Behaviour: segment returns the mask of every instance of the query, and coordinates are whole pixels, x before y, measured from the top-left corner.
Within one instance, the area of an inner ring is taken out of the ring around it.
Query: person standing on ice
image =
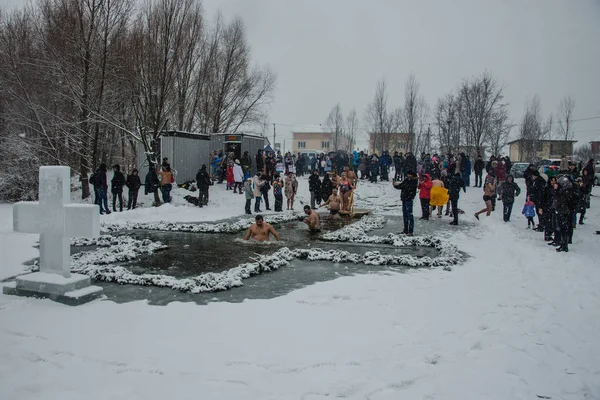
[[[506,178],[506,182],[501,186],[499,194],[502,200],[503,204],[503,218],[504,222],[509,222],[511,217],[512,209],[514,203],[515,197],[519,196],[521,190],[517,183],[514,180],[514,176],[509,174]]]
[[[114,174],[111,183],[111,192],[113,196],[112,201],[113,211],[116,211],[116,201],[118,197],[119,203],[119,209],[121,213],[123,210],[123,198],[122,196],[123,192],[123,188],[126,182],[125,176],[123,174],[120,170],[120,165],[116,163],[113,167]]]
[[[572,222],[572,215],[574,208],[574,200],[572,189],[572,184],[566,176],[562,176],[553,184],[555,191],[554,207],[556,222],[556,234],[554,244],[560,246],[555,250],[558,252],[568,252],[569,233]]]
[[[458,170],[450,180],[449,189],[449,197],[452,208],[453,221],[449,225],[458,225],[458,217],[459,213],[458,204],[461,188],[466,194],[466,186],[464,180],[462,179],[461,172]]]
[[[127,176],[126,185],[129,189],[128,196],[128,201],[127,210],[135,209],[137,204],[138,191],[141,186],[141,181],[137,169],[133,169],[131,174]]]
[[[418,186],[418,181],[416,174],[412,169],[406,172],[406,178],[401,182],[392,181],[393,187],[401,191],[402,211],[403,215],[404,227],[403,233],[409,236],[413,236],[414,230],[413,204]]]

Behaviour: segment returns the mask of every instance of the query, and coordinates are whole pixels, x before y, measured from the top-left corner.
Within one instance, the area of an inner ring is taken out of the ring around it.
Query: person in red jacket
[[[421,220],[429,220],[430,212],[430,194],[432,186],[432,182],[429,174],[424,174],[422,180],[420,181],[418,186],[419,192],[420,204],[421,202],[422,215]]]

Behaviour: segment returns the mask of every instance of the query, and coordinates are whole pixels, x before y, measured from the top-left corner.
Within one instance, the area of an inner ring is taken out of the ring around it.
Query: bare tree
[[[487,133],[487,141],[490,145],[491,154],[498,155],[507,143],[511,131],[514,126],[509,120],[507,109],[503,109],[492,116],[492,122]]]
[[[357,132],[359,129],[359,122],[356,110],[353,108],[348,115],[346,119],[345,140],[344,139],[345,145],[343,149],[349,153],[352,151],[356,143]]]
[[[517,161],[536,162],[539,158],[538,153],[541,149],[541,145],[540,140],[543,140],[547,133],[546,129],[543,125],[541,114],[541,110],[539,97],[536,94],[531,101],[526,102],[525,111],[522,121],[520,125],[520,130],[519,134],[522,141],[521,144],[520,159]]]
[[[493,121],[493,117],[508,106],[502,102],[503,98],[503,89],[489,73],[485,72],[479,77],[464,80],[459,89],[459,96],[461,108],[460,116],[465,125],[464,127],[467,141],[466,146],[468,151],[473,152],[469,147],[474,147],[475,152],[481,153],[484,141]]]
[[[435,118],[435,124],[437,125],[438,133],[438,139],[440,146],[440,151],[445,151],[449,153],[456,152],[459,148],[461,140],[460,133],[460,129],[456,129],[458,125],[456,120],[459,115],[458,108],[459,103],[458,100],[454,94],[450,93],[443,98],[439,99],[436,107]]]
[[[341,149],[339,147],[342,142],[345,135],[344,123],[344,119],[341,108],[340,103],[337,103],[332,109],[329,114],[325,123],[325,125],[332,136],[333,146],[333,150],[337,151],[337,150]]]
[[[373,101],[367,107],[365,118],[365,124],[369,134],[372,147],[374,152],[380,152],[389,148],[392,142],[393,134],[397,132],[401,122],[402,113],[400,108],[389,112],[387,102],[388,98],[387,89],[387,84],[384,78],[377,82],[375,95]]]
[[[557,123],[558,127],[558,133],[562,140],[572,140],[575,134],[574,127],[573,115],[575,107],[575,102],[569,95],[561,100],[558,111]]]
[[[403,111],[403,123],[409,135],[409,142],[408,149],[412,152],[418,150],[414,148],[416,143],[416,132],[420,117],[422,113],[422,109],[424,102],[423,98],[419,96],[420,85],[416,79],[415,75],[411,73],[405,84],[405,101]]]
[[[575,149],[574,154],[576,160],[583,161],[584,163],[588,160],[596,157],[598,156],[594,153],[590,144],[584,144]]]

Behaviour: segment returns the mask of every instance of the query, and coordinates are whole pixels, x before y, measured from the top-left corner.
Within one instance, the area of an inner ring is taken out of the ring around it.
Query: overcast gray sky
[[[514,123],[518,123],[523,113],[525,100],[536,94],[540,95],[543,113],[555,112],[562,97],[569,94],[577,102],[575,118],[600,117],[600,0],[286,0],[204,0],[204,6],[211,18],[219,9],[227,19],[237,15],[244,20],[255,61],[261,64],[269,64],[277,74],[277,87],[270,114],[270,121],[278,124],[277,133],[289,139],[290,125],[323,123],[332,106],[339,101],[346,113],[354,106],[361,117],[373,96],[377,79],[386,77],[390,91],[390,104],[401,104],[405,80],[411,72],[415,73],[427,102],[433,108],[438,98],[453,89],[462,79],[488,70],[506,87],[505,94]],[[581,142],[600,139],[600,119],[576,122],[576,138]],[[23,4],[18,0],[0,0],[0,4]]]

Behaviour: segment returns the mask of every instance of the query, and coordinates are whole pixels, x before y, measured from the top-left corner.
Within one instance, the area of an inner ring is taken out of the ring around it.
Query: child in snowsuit
[[[527,218],[528,224],[527,229],[535,228],[534,216],[536,215],[535,206],[535,205],[531,200],[529,195],[526,202],[524,205],[522,210],[522,214]]]

